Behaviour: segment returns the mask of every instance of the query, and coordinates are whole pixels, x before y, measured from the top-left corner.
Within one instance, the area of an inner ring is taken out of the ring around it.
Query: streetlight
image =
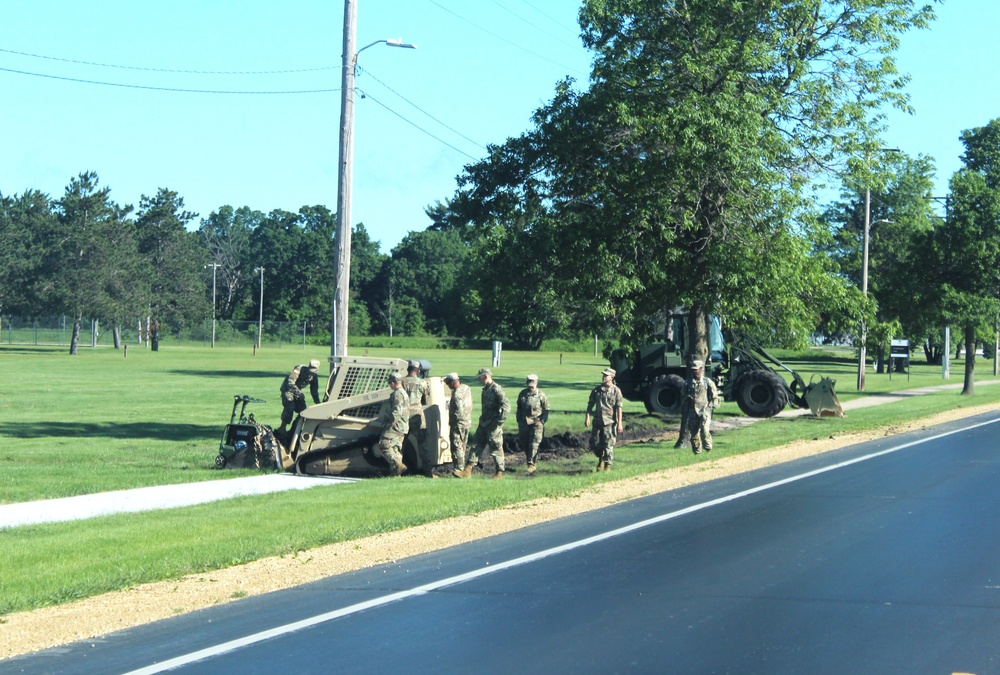
[[[263,282],[264,267],[257,267],[254,271],[260,273],[260,296],[259,317],[258,334],[256,346],[257,351],[261,348],[262,326],[263,298],[263,291],[264,287]]]
[[[213,299],[212,322],[212,332],[211,347],[214,348],[216,340],[216,276],[217,268],[222,265],[214,262],[209,265],[205,265],[204,268],[213,267]]]
[[[863,295],[867,300],[868,292],[869,243],[870,237],[870,203],[871,199],[870,190],[870,184],[865,189],[865,219],[863,239],[862,284]],[[859,353],[857,389],[862,392],[865,388],[865,380],[867,327],[866,322],[862,317],[861,332],[861,341]],[[899,152],[899,148],[877,148],[882,152]]]
[[[355,29],[357,14],[357,0],[345,0],[345,14],[344,23],[340,142],[339,147],[337,222],[336,233],[337,263],[334,298],[332,305],[331,350],[333,356],[346,356],[347,349],[350,271],[351,259],[351,194],[352,190],[354,82],[358,57],[361,52],[377,44],[384,44],[394,47],[415,49],[416,45],[402,42],[401,38],[377,40],[355,51]]]

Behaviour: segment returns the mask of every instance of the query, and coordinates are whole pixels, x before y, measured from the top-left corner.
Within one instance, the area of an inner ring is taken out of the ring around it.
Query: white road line
[[[778,487],[893,453],[907,448],[999,422],[998,418],[906,443],[873,453],[698,504],[596,535],[476,570],[383,596],[223,643],[129,672],[124,675],[150,675],[167,671],[264,641],[349,615],[473,580],[482,577],[603,541],[708,508],[733,501]]]

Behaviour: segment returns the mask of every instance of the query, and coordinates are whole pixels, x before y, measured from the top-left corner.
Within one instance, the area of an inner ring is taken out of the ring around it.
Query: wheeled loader
[[[825,377],[806,383],[799,374],[768,353],[748,336],[737,334],[732,345],[727,348],[718,317],[710,316],[709,321],[709,341],[710,355],[704,372],[715,381],[726,401],[735,401],[743,413],[750,417],[765,418],[775,416],[788,405],[799,408],[808,408],[817,416],[845,416],[835,390],[835,380]],[[641,346],[632,356],[620,349],[611,354],[611,366],[617,370],[616,381],[626,399],[643,402],[648,412],[668,415],[681,413],[684,396],[689,344],[686,314],[676,313],[672,315],[672,339]],[[793,379],[791,385],[766,362],[789,373]]]

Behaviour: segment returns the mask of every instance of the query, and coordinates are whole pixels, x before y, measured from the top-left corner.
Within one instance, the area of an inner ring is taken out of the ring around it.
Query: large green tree
[[[147,300],[153,325],[180,329],[210,316],[210,305],[206,300],[206,273],[205,266],[208,261],[207,251],[200,245],[197,234],[187,230],[187,225],[198,215],[184,210],[184,200],[175,192],[161,187],[153,197],[142,195],[136,218],[136,226],[138,250],[148,268]]]
[[[570,283],[573,300],[591,310],[596,324],[616,324],[627,338],[668,304],[688,304],[698,352],[706,352],[703,329],[706,312],[724,312],[734,323],[761,323],[756,317],[769,316],[775,339],[803,344],[817,318],[815,299],[850,295],[835,275],[813,273],[808,246],[799,245],[797,221],[805,210],[800,191],[812,173],[878,147],[882,105],[906,106],[903,84],[891,56],[903,31],[928,24],[933,12],[908,0],[735,0],[588,0],[580,11],[584,43],[596,52],[589,89],[581,92],[564,82],[551,103],[536,113],[534,130],[491,150],[490,158],[470,168],[461,181],[467,216],[481,228],[514,227],[541,211],[560,225],[560,277]]]
[[[228,204],[201,220],[199,231],[204,247],[208,250],[210,262],[220,265],[217,271],[217,289],[219,293],[219,317],[227,319],[237,318],[237,310],[255,279],[254,269],[261,264],[254,259],[250,236],[264,217],[264,213],[245,207],[235,209]]]
[[[961,137],[965,150],[962,159],[965,166],[955,173],[950,180],[950,198],[946,222],[937,226],[931,236],[935,275],[940,285],[940,305],[945,321],[963,326],[966,355],[963,394],[974,395],[974,371],[977,331],[991,331],[997,316],[997,303],[1000,296],[1000,119],[995,119],[984,126],[963,131]]]
[[[927,310],[933,303],[914,301],[918,298],[928,299],[937,293],[937,287],[926,280],[922,270],[921,245],[933,222],[933,204],[927,197],[933,188],[934,168],[932,160],[924,155],[913,159],[899,152],[880,153],[878,164],[882,169],[876,174],[867,172],[861,177],[850,176],[845,182],[841,200],[830,205],[823,214],[822,221],[832,234],[821,249],[832,258],[840,272],[859,288],[862,284],[864,233],[868,200],[869,244],[868,283],[873,313],[868,319],[869,352],[879,355],[879,367],[881,371],[889,337],[910,338],[913,343],[926,342],[932,326],[939,322],[939,316]],[[925,344],[930,358],[934,346]]]
[[[40,294],[54,310],[74,317],[70,354],[77,354],[82,319],[86,316],[95,319],[115,313],[122,298],[116,291],[125,288],[117,279],[123,270],[130,275],[140,268],[133,224],[128,218],[132,206],[119,206],[110,198],[110,187],[99,187],[99,178],[95,172],[85,172],[70,181],[62,198],[55,203],[56,220],[52,229],[42,234],[42,246],[46,253],[43,267]]]
[[[0,313],[36,316],[47,309],[42,303],[37,293],[45,255],[42,238],[44,234],[55,229],[55,216],[48,196],[36,190],[30,190],[13,197],[0,196]]]
[[[398,328],[401,324],[393,318],[405,317],[405,334],[418,334],[427,331],[437,334],[454,334],[459,314],[459,301],[461,290],[458,284],[470,251],[457,232],[428,229],[407,234],[384,263],[379,280],[382,292],[382,302],[378,312],[384,324],[391,322]]]

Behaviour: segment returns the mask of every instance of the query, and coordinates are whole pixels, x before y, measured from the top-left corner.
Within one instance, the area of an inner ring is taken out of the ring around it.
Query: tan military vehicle
[[[393,371],[405,373],[408,360],[346,356],[329,358],[331,370],[323,403],[307,407],[296,420],[288,437],[279,439],[277,463],[282,469],[308,475],[338,475],[360,477],[386,475],[390,472],[387,463],[374,455],[373,448],[377,444],[391,391],[386,378]],[[430,364],[421,360],[421,375],[429,384],[430,400],[424,408],[426,453],[418,451],[418,439],[414,433],[407,437],[403,449],[404,460],[410,472],[422,472],[425,457],[434,457],[435,466],[451,461],[448,419],[448,396],[441,377],[429,377]]]

